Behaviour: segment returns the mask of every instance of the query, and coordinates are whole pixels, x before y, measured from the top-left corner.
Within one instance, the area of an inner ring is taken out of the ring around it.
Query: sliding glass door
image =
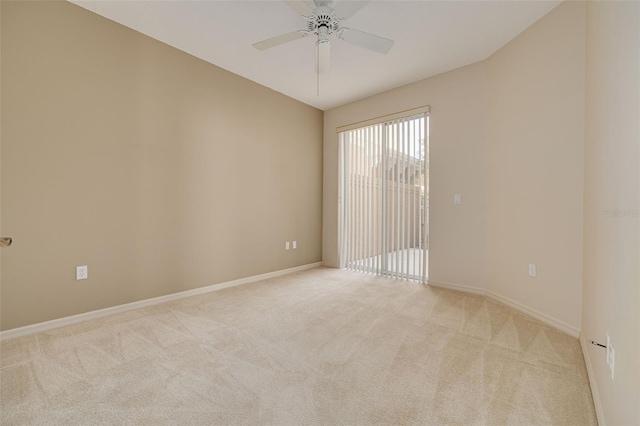
[[[422,112],[406,117],[339,132],[340,157],[340,259],[342,267],[365,272],[426,282],[428,274],[428,135],[429,121],[428,112]]]

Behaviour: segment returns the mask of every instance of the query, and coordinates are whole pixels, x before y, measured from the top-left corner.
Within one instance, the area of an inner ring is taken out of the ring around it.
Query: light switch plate
[[[461,204],[461,194],[454,194],[454,203],[457,204]]]

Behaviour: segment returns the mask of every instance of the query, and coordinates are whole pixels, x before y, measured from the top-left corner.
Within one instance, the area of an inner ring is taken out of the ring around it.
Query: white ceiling
[[[331,71],[320,75],[320,95],[316,96],[315,51],[315,37],[308,37],[263,51],[252,48],[253,43],[284,33],[303,29],[306,22],[282,1],[207,1],[166,0],[158,1],[101,1],[69,0],[76,4],[211,63],[310,105],[325,110],[396,87],[485,59],[559,4],[561,0],[509,1],[411,1],[385,0],[371,1],[350,19],[343,21],[343,26],[354,28],[395,40],[395,45],[386,56],[337,40],[331,41]]]

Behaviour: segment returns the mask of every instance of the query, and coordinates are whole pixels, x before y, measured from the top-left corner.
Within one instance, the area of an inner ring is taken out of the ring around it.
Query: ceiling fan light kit
[[[285,1],[286,4],[306,20],[306,29],[284,34],[253,44],[256,49],[264,50],[314,34],[317,38],[316,45],[316,74],[328,72],[330,59],[330,37],[335,36],[344,41],[381,54],[387,54],[392,47],[395,41],[386,38],[341,26],[341,21],[349,18],[367,4],[369,1],[359,1],[307,0],[303,1]]]

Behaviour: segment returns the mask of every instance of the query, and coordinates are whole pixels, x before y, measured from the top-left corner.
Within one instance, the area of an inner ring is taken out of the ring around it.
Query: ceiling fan
[[[340,26],[342,21],[351,17],[368,3],[368,1],[322,0],[299,0],[297,1],[283,1],[292,9],[304,18],[307,24],[305,29],[284,34],[253,44],[256,49],[261,50],[267,49],[311,35],[317,35],[316,50],[316,73],[324,73],[328,71],[330,59],[330,36],[336,36],[340,39],[353,44],[385,55],[392,48],[394,41],[386,38],[361,31]]]

